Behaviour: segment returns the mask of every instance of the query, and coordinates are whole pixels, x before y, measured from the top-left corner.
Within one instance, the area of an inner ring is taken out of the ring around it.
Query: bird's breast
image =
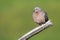
[[[38,13],[35,14],[34,12],[33,17],[34,21],[37,23],[44,23],[45,21],[44,15],[41,13],[36,14]]]

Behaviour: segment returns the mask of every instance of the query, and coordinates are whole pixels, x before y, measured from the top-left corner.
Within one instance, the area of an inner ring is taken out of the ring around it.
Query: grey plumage
[[[38,7],[35,7],[33,14],[33,18],[34,22],[38,23],[39,25],[43,24],[48,21],[48,17],[46,12],[42,9]]]
[[[46,23],[48,20],[48,16],[46,12],[45,13],[45,19]]]

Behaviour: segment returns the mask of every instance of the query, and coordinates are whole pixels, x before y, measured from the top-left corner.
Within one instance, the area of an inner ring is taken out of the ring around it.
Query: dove
[[[47,12],[44,10],[38,7],[35,7],[33,13],[33,18],[34,22],[35,22],[40,25],[41,25],[47,22],[48,20]]]

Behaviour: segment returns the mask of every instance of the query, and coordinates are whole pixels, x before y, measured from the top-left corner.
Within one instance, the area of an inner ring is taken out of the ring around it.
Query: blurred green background
[[[35,24],[32,18],[32,15],[34,7],[38,6],[42,8],[46,11],[47,11],[49,18],[50,19],[52,20],[53,24],[53,26],[47,29],[36,35],[29,39],[30,40],[60,40],[60,17],[59,19],[60,15],[60,0],[0,0],[0,40],[18,40],[19,36],[20,37],[27,32],[34,28],[38,26],[36,23]]]

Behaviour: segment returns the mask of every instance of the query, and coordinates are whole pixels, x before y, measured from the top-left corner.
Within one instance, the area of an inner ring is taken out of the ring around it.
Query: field
[[[59,19],[60,15],[60,0],[0,0],[0,40],[18,40],[19,36],[20,37],[27,32],[34,28],[38,26],[36,23],[35,24],[32,18],[33,9],[38,6],[39,7],[40,7],[46,11],[48,15],[49,19],[51,19],[53,23],[53,27],[52,25],[51,27],[46,29],[40,33],[30,38],[29,40],[60,40],[60,17]]]

